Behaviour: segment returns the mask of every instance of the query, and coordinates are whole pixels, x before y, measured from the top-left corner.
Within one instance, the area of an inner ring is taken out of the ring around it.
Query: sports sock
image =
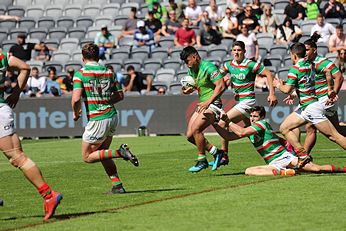
[[[210,154],[214,156],[219,150],[218,149],[216,146],[212,146],[212,147],[209,151]]]
[[[199,153],[198,156],[197,161],[204,161],[206,159],[206,155],[204,154]]]
[[[117,174],[113,174],[115,175],[110,176],[111,182],[112,180],[112,185],[117,186],[122,184],[121,180],[120,179]]]
[[[118,150],[99,150],[98,152],[100,160],[103,160],[115,158],[119,158],[120,156],[118,152]]]
[[[285,176],[290,176],[295,175],[295,170],[291,169],[280,169],[282,170],[273,169],[272,172],[274,176],[280,175]]]
[[[37,188],[38,191],[44,199],[48,199],[52,197],[51,191],[52,191],[50,187],[47,183],[44,183],[42,186]]]
[[[339,173],[344,172],[346,172],[346,167],[331,165],[330,164],[331,170],[331,172]]]

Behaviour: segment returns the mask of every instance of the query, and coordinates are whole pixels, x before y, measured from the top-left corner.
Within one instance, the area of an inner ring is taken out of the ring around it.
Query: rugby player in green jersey
[[[221,135],[228,141],[239,139],[244,137],[248,137],[250,141],[264,160],[267,165],[250,167],[245,170],[246,175],[264,176],[269,175],[284,175],[289,176],[297,173],[294,169],[298,162],[298,158],[295,154],[290,144],[284,139],[275,134],[270,125],[265,119],[266,112],[263,106],[256,106],[250,109],[250,116],[251,126],[244,128],[229,121],[229,120],[225,114],[221,115],[221,119],[225,119],[228,124],[229,122],[229,128],[232,132],[223,129],[219,130]],[[302,170],[306,172],[322,173],[323,172],[346,172],[346,168],[332,165],[318,165],[311,162],[305,165]]]
[[[256,104],[254,86],[256,74],[266,76],[269,88],[269,95],[267,99],[270,106],[275,106],[277,103],[277,99],[275,95],[275,90],[273,86],[273,78],[272,73],[261,64],[245,58],[245,44],[241,41],[235,41],[232,46],[232,54],[234,59],[224,64],[220,70],[221,74],[225,77],[227,85],[231,85],[233,89],[235,101],[238,103],[228,111],[227,116],[234,124],[244,120],[245,126],[249,126],[250,124],[248,109],[249,109]],[[227,154],[228,150],[228,142],[223,139],[221,140],[222,145],[221,149],[225,152],[220,164],[224,165],[228,164],[228,158]],[[220,120],[220,125],[224,127],[228,126],[221,121]],[[215,164],[211,162],[210,164]]]
[[[196,110],[188,123],[187,132],[187,140],[197,146],[198,156],[196,165],[189,169],[190,172],[198,172],[208,167],[208,163],[205,153],[207,149],[214,157],[214,163],[216,163],[212,168],[212,170],[216,170],[223,153],[210,143],[208,141],[204,136],[203,132],[207,127],[215,122],[219,116],[219,111],[222,107],[222,102],[220,98],[221,95],[225,89],[224,79],[215,65],[205,60],[202,60],[195,48],[191,46],[186,46],[180,54],[180,58],[185,62],[188,68],[188,75],[193,77],[196,84],[196,88],[190,87],[182,89],[184,94],[190,94],[197,89],[200,102]]]
[[[12,108],[14,108],[19,100],[20,94],[26,85],[30,71],[30,67],[23,61],[15,57],[10,55],[6,52],[0,50],[0,126],[0,149],[8,159],[11,164],[22,171],[27,180],[34,185],[43,198],[44,202],[44,211],[45,213],[44,220],[47,220],[53,216],[56,209],[62,199],[62,195],[60,193],[53,191],[45,181],[39,168],[23,151],[19,137],[16,133]],[[5,76],[3,72],[10,68],[16,68],[19,72],[17,84],[13,89],[12,93],[4,100],[4,92],[5,88],[4,84]]]
[[[298,162],[298,168],[300,168],[312,160],[311,157],[299,141],[299,136],[293,130],[309,122],[313,124],[319,131],[331,140],[339,144],[342,148],[346,149],[346,138],[339,133],[338,132],[333,125],[326,117],[324,107],[318,100],[315,89],[315,69],[310,61],[305,59],[306,53],[305,45],[301,43],[296,43],[291,48],[291,58],[294,65],[289,69],[287,83],[282,80],[274,82],[276,86],[282,93],[289,94],[294,90],[296,90],[299,100],[299,107],[286,118],[280,126],[280,131],[294,148],[296,153],[299,157]]]
[[[113,73],[107,68],[99,64],[99,49],[97,45],[88,42],[82,49],[83,62],[85,63],[85,67],[74,73],[73,82],[72,104],[73,112],[73,117],[76,122],[80,118],[81,110],[81,100],[83,96],[88,119],[88,123],[83,134],[82,149],[82,158],[87,163],[101,162],[112,183],[111,193],[126,193],[119,176],[113,158],[122,158],[129,161],[136,166],[140,165],[137,159],[130,151],[127,144],[122,144],[119,149],[109,149],[118,121],[117,111],[113,105],[122,100],[124,96],[121,86],[115,79]]]

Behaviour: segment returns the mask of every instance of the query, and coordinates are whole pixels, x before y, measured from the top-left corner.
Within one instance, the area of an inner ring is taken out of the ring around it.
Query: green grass
[[[194,147],[186,141],[182,136],[165,137],[114,138],[113,148],[124,142],[129,143],[132,150],[140,158],[140,167],[136,168],[129,163],[122,160],[116,161],[120,175],[128,194],[120,195],[105,195],[111,185],[100,163],[88,164],[82,162],[80,151],[81,139],[69,140],[24,140],[23,145],[25,151],[40,167],[48,183],[56,190],[64,194],[64,198],[56,212],[56,216],[48,223],[42,223],[43,204],[35,189],[24,179],[21,173],[10,165],[4,156],[0,157],[0,198],[4,199],[6,205],[0,208],[0,230],[25,228],[31,230],[207,230],[345,230],[346,224],[344,208],[346,207],[346,174],[304,174],[293,177],[251,177],[243,175],[246,167],[265,164],[250,143],[245,139],[230,144],[231,154],[231,164],[214,172],[210,168],[197,174],[191,174],[187,170],[194,162],[196,151]],[[319,135],[317,144],[313,152],[315,163],[320,164],[333,163],[339,165],[346,165],[345,152],[336,145]],[[207,137],[215,144],[220,144],[217,136]]]

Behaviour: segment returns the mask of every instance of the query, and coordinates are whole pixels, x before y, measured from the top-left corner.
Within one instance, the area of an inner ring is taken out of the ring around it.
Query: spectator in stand
[[[157,90],[157,95],[165,95],[166,93],[166,89],[163,87],[159,87],[158,92]]]
[[[302,34],[302,30],[297,26],[292,24],[292,20],[289,18],[285,18],[284,22],[278,27],[276,37],[276,43],[290,46],[289,45],[296,42],[301,38]]]
[[[242,24],[243,25],[247,26],[248,30],[252,32],[256,33],[259,31],[260,27],[257,17],[252,13],[252,9],[251,5],[247,5],[244,10],[244,12],[239,15],[238,16],[238,20],[240,29],[242,28]]]
[[[285,16],[289,18],[296,24],[300,25],[301,23],[304,19],[305,13],[305,9],[298,3],[294,0],[289,0],[289,4],[285,7],[284,12]]]
[[[161,36],[162,26],[162,24],[160,20],[154,17],[154,12],[150,10],[148,12],[148,17],[146,21],[145,22],[145,26],[153,32],[154,36],[154,40],[155,44],[158,44]]]
[[[184,13],[184,9],[187,7],[182,3],[178,3],[180,4],[175,3],[175,0],[169,0],[169,7],[167,9],[168,12],[174,11],[177,19],[179,23],[181,23],[185,17]]]
[[[264,14],[261,15],[261,23],[262,31],[260,32],[267,33],[271,33],[275,35],[276,33],[276,29],[278,25],[276,16],[272,13],[272,9],[270,5],[268,4],[264,4],[263,10],[264,8]]]
[[[253,61],[257,62],[257,61],[259,57],[259,46],[254,32],[249,32],[249,31],[246,25],[242,25],[241,28],[241,34],[238,35],[236,39],[237,41],[241,41],[245,43],[245,48],[246,52],[245,54],[245,58],[251,59]]]
[[[63,78],[61,83],[60,86],[63,94],[71,94],[73,90],[73,78],[75,71],[73,67],[68,67],[66,72],[67,74],[65,78]]]
[[[123,29],[121,33],[117,38],[118,43],[124,36],[133,36],[135,31],[137,28],[137,20],[138,22],[137,13],[137,9],[136,7],[132,7],[130,11],[130,13],[129,17],[126,21],[123,27]]]
[[[107,59],[105,58],[110,59],[110,57],[111,49],[115,47],[115,39],[113,35],[109,32],[107,27],[106,25],[102,25],[101,27],[101,31],[97,33],[94,42],[97,46],[98,44],[99,50],[99,55],[100,59],[104,60]]]
[[[124,92],[129,91],[137,91],[143,94],[152,90],[156,90],[152,85],[153,80],[153,76],[149,75],[145,75],[141,72],[135,71],[135,68],[131,65],[127,67],[127,74],[128,74],[124,81],[125,83]]]
[[[199,30],[199,32],[197,36],[197,44],[198,48],[202,48],[204,46],[208,46],[213,44],[215,45],[219,45],[221,42],[221,36],[217,31],[213,29],[211,24],[211,20],[207,21],[206,20],[203,24],[203,28]]]
[[[338,50],[338,56],[336,60],[335,59],[335,64],[339,69],[342,74],[343,74],[343,75],[345,79],[346,71],[346,49],[340,49],[342,50]]]
[[[262,11],[260,0],[253,0],[252,7],[252,14],[255,15],[258,20],[260,20],[262,13],[263,15],[263,9]]]
[[[153,11],[154,17],[159,20],[160,20],[161,23],[165,23],[165,22],[167,19],[167,9],[163,6],[162,6],[158,0],[153,0],[152,8],[149,8],[149,11]]]
[[[122,86],[123,88],[124,84],[124,77],[122,73],[120,72],[115,72],[113,66],[109,64],[105,65],[105,67],[109,69],[114,75],[114,77]]]
[[[205,10],[206,11],[208,12],[210,19],[214,20],[217,23],[221,21],[222,19],[222,9],[221,7],[217,5],[216,0],[210,0],[209,2],[209,6],[206,7]]]
[[[312,35],[316,32],[321,36],[318,40],[317,42],[319,43],[323,43],[328,44],[329,39],[331,35],[335,33],[335,29],[329,22],[325,23],[324,17],[322,15],[318,15],[316,24],[311,28],[311,35]]]
[[[190,24],[193,26],[198,26],[200,21],[201,21],[202,15],[202,8],[196,4],[196,0],[189,0],[188,3],[188,5],[185,10],[185,17],[189,19]]]
[[[165,23],[162,28],[162,33],[164,36],[168,36],[175,35],[176,31],[181,27],[181,25],[178,21],[176,16],[176,12],[173,10],[169,12],[169,18]]]
[[[318,16],[320,14],[319,9],[319,7],[317,3],[313,0],[307,0],[306,9],[306,15],[308,20],[315,20]]]
[[[18,34],[17,39],[17,44],[14,45],[10,48],[9,53],[14,56],[24,61],[29,61],[31,58],[31,54],[34,49],[40,50],[41,48],[40,44],[30,43],[26,43],[25,38],[26,40],[26,35],[24,34]]]
[[[30,97],[40,97],[43,95],[46,88],[46,78],[44,77],[40,77],[39,74],[39,70],[37,67],[33,67],[31,71],[31,75],[28,79],[27,84],[27,95]]]
[[[232,11],[231,8],[226,8],[225,15],[220,24],[220,30],[221,28],[223,38],[228,38],[235,39],[238,34],[239,34],[238,25],[238,21],[236,17],[232,15]]]
[[[332,52],[336,52],[340,50],[346,49],[346,34],[344,34],[343,27],[342,25],[338,25],[337,27],[336,25],[336,29],[334,34],[330,36],[328,45],[329,47],[329,51]]]
[[[60,83],[57,81],[59,77],[57,76],[57,72],[55,67],[52,66],[47,69],[48,75],[46,82],[46,86],[45,93],[55,97],[58,97],[62,95],[61,86],[60,88]]]
[[[189,19],[187,18],[185,18],[182,23],[182,27],[181,27],[177,30],[175,35],[174,42],[175,46],[179,47],[190,46],[194,46],[196,43],[196,38],[195,31],[191,28],[189,26]]]
[[[214,30],[218,30],[217,24],[215,20],[210,18],[209,15],[208,11],[204,11],[202,14],[202,17],[200,23],[200,29],[202,29],[204,24],[204,22],[206,22],[210,23],[212,27]]]
[[[7,69],[5,74],[4,83],[4,88],[5,88],[4,92],[7,94],[11,94],[16,86],[18,81],[17,80],[18,76],[14,71],[13,69]]]
[[[228,8],[230,8],[235,14],[236,15],[240,13],[242,9],[242,7],[238,2],[238,0],[227,0],[226,3]]]
[[[323,10],[325,18],[339,18],[340,20],[341,23],[342,21],[345,17],[346,16],[345,9],[342,3],[338,2],[335,0],[329,0],[329,2],[325,5]]]
[[[144,47],[149,47],[147,48],[152,49],[155,47],[154,42],[154,36],[153,32],[149,29],[146,28],[145,23],[144,21],[138,21],[137,24],[137,29],[134,34],[134,46],[135,48]]]
[[[40,41],[39,47],[41,48],[39,49],[35,49],[34,58],[35,60],[45,62],[45,61],[49,61],[51,57],[51,51],[56,51],[56,49],[55,48],[51,48],[45,45],[44,41]]]

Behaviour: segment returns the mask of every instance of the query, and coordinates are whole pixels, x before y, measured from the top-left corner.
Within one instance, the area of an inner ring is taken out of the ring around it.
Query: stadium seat
[[[120,47],[127,46],[131,47],[133,44],[133,36],[124,36],[119,42],[118,40],[118,44]]]
[[[265,66],[268,66],[281,67],[282,60],[282,56],[279,54],[275,54],[267,56],[265,60],[263,62]]]
[[[25,28],[29,30],[29,29],[34,28],[35,28],[36,24],[36,22],[35,18],[29,17],[24,17],[20,19],[18,23],[18,27],[21,28]]]
[[[228,51],[228,47],[224,45],[220,45],[218,46],[212,47],[209,49],[208,56],[212,57],[214,56],[219,57],[223,59],[227,56]]]
[[[222,66],[223,61],[222,63],[222,59],[221,57],[213,56],[212,57],[208,57],[204,60],[206,60],[211,62],[218,67],[220,67],[221,64]]]
[[[10,39],[16,39],[18,34],[28,34],[28,29],[24,28],[15,28],[11,29],[9,33],[10,37]]]
[[[102,9],[103,15],[108,16],[112,16],[113,18],[117,15],[119,14],[120,4],[116,3],[110,3],[112,4],[108,4],[104,5]]]
[[[325,56],[329,51],[329,49],[327,45],[322,43],[317,43],[317,53],[322,56]]]
[[[286,5],[287,6],[289,2],[286,0],[276,0],[274,4],[274,9],[285,9]]]
[[[67,33],[67,29],[65,28],[50,28],[48,34],[49,34],[49,38],[54,38],[59,40],[60,41],[64,38],[66,38]]]
[[[94,20],[95,26],[101,28],[101,26],[105,25],[107,26],[111,26],[113,22],[113,17],[104,15],[100,15],[102,16],[98,16],[94,18]]]
[[[306,20],[308,21],[304,21],[301,23],[301,27],[300,27],[303,33],[303,34],[308,35],[310,36],[312,27],[316,24],[316,20]]]
[[[42,71],[43,63],[42,61],[32,60],[26,62],[30,67],[31,68],[35,67],[38,68],[39,72],[40,72]]]
[[[270,49],[274,42],[274,39],[272,34],[270,33],[258,33],[256,37],[257,37],[258,43],[260,47],[264,47],[268,50]]]
[[[109,0],[110,3],[116,3],[121,5],[122,4],[126,2],[126,0]]]
[[[68,31],[68,37],[71,38],[76,38],[80,40],[83,38],[85,38],[86,30],[84,27],[73,27],[75,28],[70,28]]]
[[[93,4],[95,5],[86,5],[83,9],[83,15],[88,16],[90,16],[94,18],[100,15],[100,6],[97,4]]]
[[[182,93],[181,89],[181,85],[180,82],[173,82],[169,84],[169,88],[167,93],[173,95],[181,95]]]
[[[280,25],[282,24],[286,16],[284,13],[284,9],[275,9],[272,11],[275,16],[276,14],[277,20],[277,24]]]
[[[64,66],[65,71],[69,68],[71,67],[76,71],[82,68],[83,66],[83,65],[82,61],[75,60],[71,60],[71,61],[66,62]]]
[[[83,6],[88,4],[89,0],[71,0],[71,3],[74,4],[78,5]]]
[[[78,48],[79,43],[79,39],[75,38],[63,38],[60,43],[60,48],[58,49],[70,51],[70,53]]]
[[[171,58],[175,58],[176,59],[180,58],[180,54],[183,49],[182,47],[173,47],[170,54]]]
[[[268,54],[267,48],[263,47],[259,47],[259,53],[261,62],[262,61],[265,59]]]
[[[30,38],[35,38],[41,41],[42,40],[46,39],[47,35],[47,29],[45,28],[38,27],[40,28],[33,28],[29,30],[29,34]]]
[[[59,51],[54,51],[52,55],[51,61],[58,61],[62,63],[65,63],[70,60],[70,53],[65,51],[61,51],[57,50]]]
[[[44,15],[44,10],[43,6],[39,5],[34,5],[36,6],[28,6],[26,9],[26,15],[27,17],[31,17],[37,19],[38,19]]]
[[[221,44],[219,44],[227,47],[227,51],[228,49],[230,51],[233,44],[233,40],[231,39],[227,39],[225,38],[221,40]]]
[[[188,70],[186,69],[182,69],[184,70],[180,70],[176,72],[176,76],[178,81],[180,81],[180,80],[183,76],[187,76],[188,74]]]
[[[3,41],[8,39],[8,29],[6,28],[0,28],[0,45],[2,42]]]
[[[340,20],[337,18],[326,18],[325,21],[333,25],[334,28],[340,24]]]
[[[162,66],[162,64],[161,59],[157,58],[152,58],[150,59],[144,60],[143,67],[143,68],[147,70],[151,70],[156,73],[156,71],[160,69]]]
[[[82,14],[82,7],[79,5],[67,5],[64,10],[65,14],[65,16],[68,16],[74,18],[80,17]]]
[[[132,50],[130,56],[131,57],[137,59],[145,60],[149,58],[149,49],[146,47],[143,47],[139,48],[132,48]]]
[[[291,67],[293,65],[291,59],[290,55],[286,55],[288,56],[284,57],[283,62],[283,67]]]
[[[6,13],[6,7],[4,5],[0,5],[0,15],[5,15]]]
[[[325,57],[333,62],[335,62],[336,59],[338,54],[336,52],[334,53],[327,53]]]
[[[114,37],[114,38],[118,38],[116,37],[121,34],[122,28],[122,26],[118,25],[113,25],[115,26],[110,26],[109,25],[108,30]]]
[[[13,40],[6,40],[2,41],[2,49],[7,52],[8,52],[13,45],[17,44],[16,39],[11,39]]]
[[[57,27],[65,28],[68,29],[74,26],[74,22],[75,23],[73,18],[68,16],[63,16],[59,18],[56,21]]]
[[[55,21],[52,17],[48,16],[44,16],[46,17],[40,17],[38,20],[37,24],[39,28],[45,28],[49,29],[55,27]]]
[[[8,6],[7,10],[7,14],[13,16],[24,17],[25,13],[25,10],[23,6],[15,6],[11,5],[13,6]]]
[[[283,58],[287,55],[288,47],[285,45],[275,45],[277,44],[273,45],[270,49],[270,55],[279,55]]]
[[[152,84],[152,86],[156,88],[157,89],[159,89],[161,87],[165,88],[167,92],[168,86],[167,82],[163,81],[154,81]],[[157,96],[157,92],[156,90],[156,94]]]
[[[155,82],[165,82],[167,86],[168,85],[176,79],[175,76],[175,70],[173,69],[159,69],[156,73],[156,75],[154,79]]]
[[[140,92],[136,91],[127,91],[123,94],[126,96],[141,96]]]
[[[127,0],[128,3],[136,3],[140,5],[147,3],[144,1],[146,0]]]
[[[278,78],[283,80],[286,81],[288,76],[288,72],[289,68],[287,67],[283,67],[279,69],[278,72]]]
[[[128,15],[126,16],[130,15],[130,11],[132,7],[137,7],[135,8],[139,9],[139,4],[137,3],[133,3],[135,2],[129,3],[127,2],[122,4],[120,9],[119,14],[124,15]]]
[[[49,5],[51,5],[51,0],[33,0],[33,5],[37,5],[35,6],[39,5],[43,7],[45,7]]]
[[[157,58],[161,60],[162,61],[166,59],[168,59],[168,52],[167,48],[162,47],[158,47],[154,49],[151,52],[151,58]]]
[[[110,59],[112,60],[107,60],[105,63],[105,65],[111,65],[113,68],[115,72],[121,71],[123,68],[123,61],[119,59]]]
[[[133,66],[136,71],[140,71],[141,70],[143,61],[140,59],[133,58],[131,59],[124,60],[124,69],[127,70],[127,67],[131,65]]]
[[[93,27],[89,27],[86,35],[87,38],[95,39],[95,38],[98,32],[99,34],[100,30],[100,27],[91,26]]]
[[[81,39],[79,45],[81,46],[79,47],[83,47],[85,44],[89,43],[93,43],[94,41],[94,39],[92,38],[83,38],[85,39]]]
[[[163,67],[166,69],[171,69],[175,70],[176,73],[178,71],[181,70],[182,63],[179,57],[178,59],[176,58],[171,58],[173,59],[168,59],[163,61]]]
[[[119,25],[124,26],[125,22],[128,20],[128,16],[126,15],[116,15],[114,18],[114,25]]]
[[[97,4],[102,6],[103,5],[107,4],[108,2],[108,0],[90,0],[90,4]]]
[[[167,36],[169,37],[162,36],[159,41],[160,46],[167,49],[170,48],[174,47],[174,36]]]
[[[119,47],[121,48],[113,49],[112,52],[112,57],[116,58],[114,59],[124,60],[129,59],[130,51],[130,47]]]
[[[201,58],[204,59],[204,58],[208,57],[208,52],[207,48],[202,48],[204,47],[200,48],[197,48],[197,50]]]
[[[0,20],[0,28],[6,28],[10,30],[10,29],[15,28],[16,28],[17,21],[13,19],[8,19],[4,20]]]
[[[58,49],[59,44],[59,40],[55,38],[48,38],[50,39],[45,39],[44,42],[47,46],[54,47],[52,48]]]
[[[46,9],[45,10],[45,15],[47,16],[54,17],[52,18],[56,19],[60,18],[63,14],[63,6],[61,5],[47,5]]]
[[[88,28],[92,26],[93,24],[93,19],[89,16],[80,16],[75,20],[76,22],[76,27],[81,27]]]
[[[71,55],[72,62],[73,61],[81,61],[82,59],[82,55],[81,50],[76,50],[78,51],[73,51]]]
[[[63,67],[62,63],[61,63],[57,61],[49,61],[45,62],[43,67],[43,71],[47,71],[47,68],[51,66],[54,66],[56,68],[57,72],[62,72],[63,68]]]
[[[51,4],[59,4],[65,7],[66,6],[70,4],[70,0],[51,0]]]
[[[13,0],[1,0],[1,5],[5,6],[6,7],[11,6],[9,5],[13,5]]]
[[[271,72],[274,77],[276,77],[277,72],[278,68],[279,67],[273,66],[266,66],[265,68]]]

